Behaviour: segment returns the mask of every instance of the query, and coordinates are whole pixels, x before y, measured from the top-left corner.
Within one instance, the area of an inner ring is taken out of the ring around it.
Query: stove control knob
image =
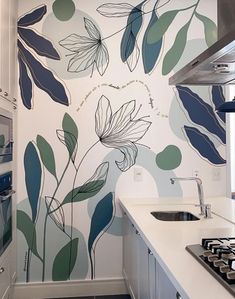
[[[235,270],[235,257],[230,258],[228,259],[228,263],[231,269],[234,270]]]
[[[180,295],[178,291],[176,294],[176,299],[182,299],[181,295]]]

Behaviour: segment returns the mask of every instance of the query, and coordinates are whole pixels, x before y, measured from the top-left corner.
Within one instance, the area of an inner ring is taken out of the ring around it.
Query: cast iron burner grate
[[[230,238],[214,238],[202,239],[202,244],[200,245],[198,244],[186,246],[186,250],[196,258],[216,279],[235,297],[235,236]]]

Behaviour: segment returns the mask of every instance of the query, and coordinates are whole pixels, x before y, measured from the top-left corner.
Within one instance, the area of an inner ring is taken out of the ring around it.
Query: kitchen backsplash
[[[225,195],[225,115],[215,112],[215,107],[224,100],[222,87],[174,87],[168,85],[168,77],[216,40],[216,1],[189,0],[185,1],[144,1],[112,2],[84,0],[29,1],[21,0],[19,4],[18,32],[19,93],[22,101],[19,105],[18,118],[18,210],[17,215],[18,237],[18,282],[55,281],[122,277],[122,218],[117,199],[119,195],[144,197],[197,196],[196,185],[188,183],[170,185],[170,177],[198,175],[202,179],[206,196]]]

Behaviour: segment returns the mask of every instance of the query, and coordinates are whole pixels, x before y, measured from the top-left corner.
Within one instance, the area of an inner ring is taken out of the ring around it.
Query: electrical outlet
[[[199,177],[199,170],[193,169],[192,172],[192,176],[195,177]]]
[[[221,169],[218,167],[214,167],[212,170],[212,181],[220,181],[221,179]]]
[[[137,182],[143,181],[143,170],[142,168],[134,167],[134,181]]]

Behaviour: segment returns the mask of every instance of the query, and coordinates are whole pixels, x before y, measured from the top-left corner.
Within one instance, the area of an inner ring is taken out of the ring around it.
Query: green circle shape
[[[66,21],[70,19],[71,19],[74,14],[75,10],[75,5],[73,1],[71,0],[55,0],[52,6],[53,12],[56,18],[61,21]]]
[[[156,155],[156,163],[159,168],[163,170],[172,170],[178,167],[181,163],[182,159],[182,155],[180,150],[177,146],[173,145],[168,145],[163,151]]]

